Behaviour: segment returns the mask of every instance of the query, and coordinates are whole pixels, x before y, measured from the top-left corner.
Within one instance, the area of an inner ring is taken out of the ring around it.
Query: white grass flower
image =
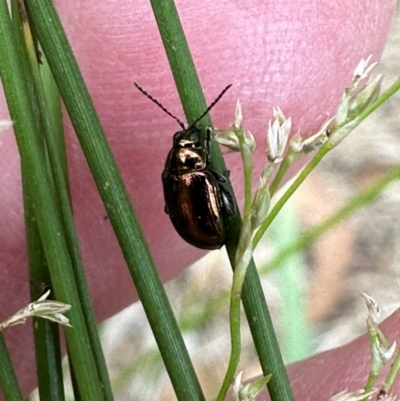
[[[48,302],[47,298],[51,292],[49,290],[37,300],[29,304],[20,310],[8,319],[2,323],[0,323],[0,331],[4,330],[7,327],[19,324],[24,324],[29,317],[41,317],[66,326],[72,327],[69,323],[69,319],[62,314],[67,311],[72,307],[69,305],[58,301],[50,300]]]
[[[273,112],[274,112],[274,122],[269,121],[269,125],[267,135],[267,156],[269,161],[275,163],[279,163],[283,160],[283,156],[290,133],[292,125],[292,122],[290,117],[286,119],[282,111],[279,107],[275,107]]]

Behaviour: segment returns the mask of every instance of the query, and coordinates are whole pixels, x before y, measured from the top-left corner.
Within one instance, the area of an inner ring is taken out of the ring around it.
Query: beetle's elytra
[[[162,175],[165,203],[165,210],[168,214],[178,234],[188,243],[201,249],[218,249],[224,245],[226,240],[226,223],[228,218],[236,214],[236,203],[227,186],[227,177],[210,169],[211,157],[210,149],[211,137],[211,130],[207,129],[206,139],[202,143],[200,130],[196,125],[211,109],[221,98],[231,85],[227,86],[215,100],[199,118],[187,128],[178,118],[173,115],[161,104],[136,83],[136,87],[146,96],[155,103],[165,112],[178,122],[182,129],[174,134],[172,147],[167,157]]]

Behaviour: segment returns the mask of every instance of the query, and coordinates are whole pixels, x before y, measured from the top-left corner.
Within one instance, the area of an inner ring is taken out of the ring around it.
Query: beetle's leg
[[[238,214],[238,210],[236,202],[230,190],[226,187],[230,173],[227,169],[223,174],[217,172],[209,170],[218,183],[218,187],[220,192],[220,199],[223,208],[225,212],[229,217],[233,217]]]
[[[217,172],[210,170],[209,170],[217,181],[222,184],[226,184],[228,180],[230,175],[230,171],[228,170],[227,170],[222,173]]]
[[[206,152],[207,158],[206,162],[207,165],[211,163],[211,138],[212,128],[207,126],[206,131],[206,136],[205,145],[204,147]],[[230,172],[229,170],[225,170],[222,174],[218,173],[212,171],[212,172],[215,177],[219,182],[226,183],[230,176]]]
[[[222,205],[226,214],[230,217],[234,217],[238,214],[238,210],[236,202],[231,192],[223,185],[219,185],[220,192],[221,196]]]
[[[211,163],[211,135],[212,131],[211,127],[207,127],[206,130],[206,134],[205,145],[204,147],[206,152],[207,158],[206,162],[209,164]]]

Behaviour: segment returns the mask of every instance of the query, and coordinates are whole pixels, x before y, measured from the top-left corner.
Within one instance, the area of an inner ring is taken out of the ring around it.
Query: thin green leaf
[[[38,318],[33,318],[36,361],[39,392],[42,401],[60,401],[64,400],[64,392],[62,371],[61,364],[61,354],[58,325],[44,319]],[[50,279],[37,225],[32,203],[30,199],[28,186],[23,178],[24,209],[26,233],[28,263],[30,282],[31,300],[35,300],[39,298],[43,289],[42,286],[50,284]],[[21,176],[25,177],[24,172]]]
[[[59,341],[59,334],[58,325],[52,323],[44,319],[38,318],[33,318],[32,322],[35,329],[33,330],[35,346],[37,372],[39,393],[42,401],[50,400],[53,401],[64,400],[64,394],[61,364],[61,351]],[[28,185],[25,179],[24,165],[22,165],[22,175],[24,210],[26,239],[29,279],[30,285],[31,301],[37,300],[42,295],[42,291],[44,287],[50,284],[50,278],[37,224],[32,202],[29,193]],[[20,42],[18,47],[21,52],[21,59],[24,60],[24,67],[27,79],[32,83],[32,77],[29,71],[28,62],[28,58],[25,49],[22,25],[18,0],[12,0],[11,4],[12,14],[12,23],[16,33],[16,39]]]
[[[23,401],[22,393],[21,392],[11,361],[4,339],[3,335],[4,334],[0,333],[0,387],[4,395],[6,401]]]
[[[254,262],[252,261],[249,266],[242,292],[242,300],[264,375],[273,374],[271,380],[267,383],[272,400],[294,400],[287,375],[280,352],[275,332]],[[189,123],[195,121],[202,112],[206,109],[206,105],[199,81],[177,11],[173,0],[151,0],[153,10],[164,45],[175,81],[186,116]],[[240,233],[241,220],[239,216],[228,223],[228,229],[230,236],[227,241],[226,246],[231,263],[233,266]],[[212,150],[213,165],[216,171],[222,172],[226,171],[222,156],[217,145],[213,143]],[[200,126],[210,126],[210,120],[206,117]]]

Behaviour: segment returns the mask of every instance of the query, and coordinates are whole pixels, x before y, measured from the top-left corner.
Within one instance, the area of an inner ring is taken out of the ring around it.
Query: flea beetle
[[[185,241],[194,246],[203,249],[219,249],[225,244],[227,219],[235,215],[237,208],[236,203],[227,185],[227,173],[223,175],[211,169],[211,128],[206,129],[206,138],[202,142],[200,129],[196,125],[215,105],[232,85],[227,86],[201,116],[192,124],[186,128],[182,121],[169,112],[161,103],[150,95],[135,82],[136,88],[157,105],[166,113],[178,122],[182,129],[174,134],[172,147],[168,154],[162,176],[165,204],[165,210],[177,232]]]

